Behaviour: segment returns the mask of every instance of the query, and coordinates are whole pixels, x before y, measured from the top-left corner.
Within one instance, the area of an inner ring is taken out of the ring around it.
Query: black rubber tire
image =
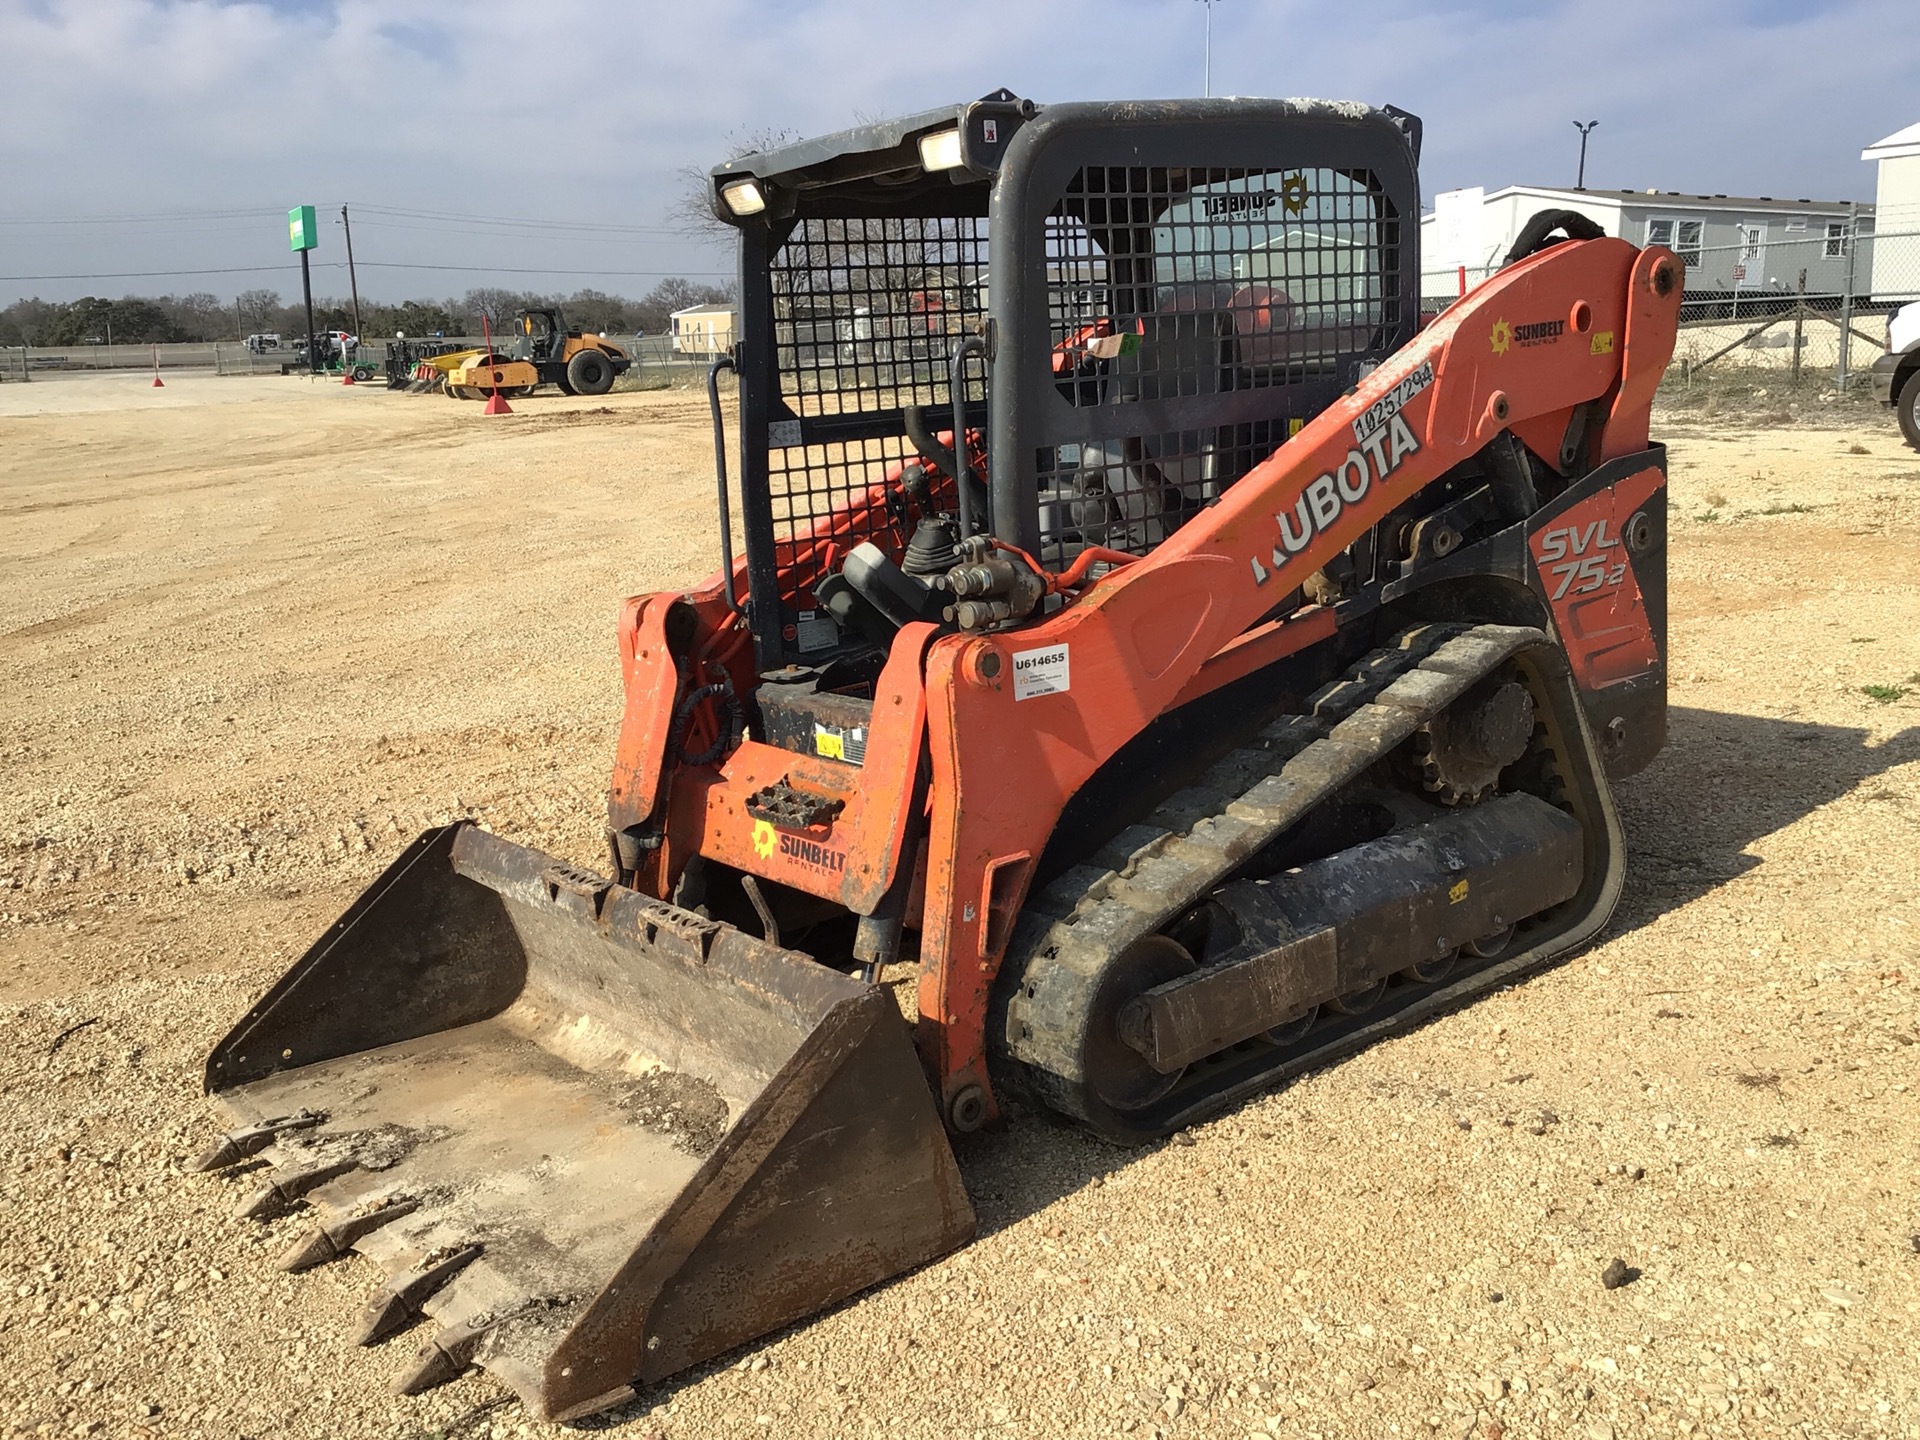
[[[567,380],[575,393],[587,396],[601,396],[611,389],[615,376],[610,358],[600,350],[588,348],[577,352],[567,364]]]
[[[1920,452],[1920,369],[1916,369],[1906,380],[1896,399],[1896,414],[1901,431],[1909,446]]]
[[[352,375],[357,384],[371,381],[375,373],[373,367],[362,365],[353,367]]]

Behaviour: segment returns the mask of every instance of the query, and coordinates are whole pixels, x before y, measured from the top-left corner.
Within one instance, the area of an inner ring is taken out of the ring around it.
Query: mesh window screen
[[[822,523],[831,512],[869,495],[888,470],[912,452],[899,417],[904,406],[924,405],[935,430],[950,428],[949,363],[954,347],[983,318],[987,233],[985,217],[888,217],[801,220],[775,256],[771,272],[775,344],[781,396],[792,413],[805,419],[840,417],[834,429],[861,437],[817,445],[780,444],[794,427],[774,426],[768,447],[772,505],[782,564],[807,548],[806,538],[825,539]],[[840,527],[832,537],[840,553],[885,528],[885,508],[876,508]],[[968,400],[985,400],[984,376],[970,379]],[[822,566],[833,557],[820,551]]]
[[[1331,169],[1090,167],[1080,172],[1047,222],[1047,287],[1054,370],[1061,394],[1075,410],[1191,400],[1338,378],[1341,360],[1366,353],[1399,323],[1399,219],[1372,175]],[[1238,421],[1169,433],[1119,424],[1123,438],[1058,447],[1039,477],[1043,560],[1064,565],[1086,544],[1144,553],[1276,448],[1299,424],[1278,392],[1266,417],[1237,404]]]

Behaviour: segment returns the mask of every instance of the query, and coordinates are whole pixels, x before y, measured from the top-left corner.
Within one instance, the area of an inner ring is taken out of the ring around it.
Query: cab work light
[[[920,137],[918,144],[922,167],[929,173],[957,168],[962,162],[961,134],[958,127],[928,133]]]
[[[766,209],[766,198],[756,180],[746,179],[724,185],[721,189],[721,196],[730,211],[736,216],[745,217],[760,213]]]

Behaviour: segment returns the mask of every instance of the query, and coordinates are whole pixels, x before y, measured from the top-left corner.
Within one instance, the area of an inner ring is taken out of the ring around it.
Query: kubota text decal
[[[1410,426],[1396,410],[1389,415],[1384,426],[1369,433],[1335,468],[1312,481],[1296,501],[1292,511],[1275,515],[1280,541],[1271,551],[1272,572],[1255,556],[1250,561],[1255,585],[1263,585],[1310,545],[1316,537],[1337,523],[1346,506],[1362,502],[1376,484],[1383,483],[1421,448]],[[1410,375],[1403,385],[1412,383],[1416,377]]]

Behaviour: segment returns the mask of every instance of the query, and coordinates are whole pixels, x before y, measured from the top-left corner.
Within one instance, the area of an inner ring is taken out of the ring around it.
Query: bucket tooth
[[[195,1172],[207,1172],[228,1168],[244,1161],[273,1143],[282,1134],[316,1127],[326,1121],[325,1113],[303,1111],[297,1114],[269,1120],[257,1125],[225,1134],[189,1167]]]
[[[374,1293],[363,1312],[354,1343],[363,1346],[372,1345],[410,1324],[419,1314],[421,1306],[483,1252],[483,1246],[476,1244],[457,1247],[444,1247],[431,1253],[409,1274]]]
[[[240,1218],[265,1219],[299,1202],[308,1192],[356,1168],[356,1162],[350,1158],[325,1162],[300,1170],[290,1172],[268,1183],[250,1195],[236,1211]]]
[[[330,1225],[320,1227],[296,1242],[281,1258],[279,1265],[284,1272],[297,1273],[329,1262],[349,1252],[358,1240],[378,1229],[419,1209],[419,1200],[409,1197],[395,1197],[362,1212],[351,1215]]]
[[[425,1343],[420,1349],[413,1365],[396,1376],[391,1388],[393,1394],[407,1396],[418,1395],[456,1379],[474,1364],[474,1357],[480,1343],[492,1327],[491,1320],[445,1329]]]

